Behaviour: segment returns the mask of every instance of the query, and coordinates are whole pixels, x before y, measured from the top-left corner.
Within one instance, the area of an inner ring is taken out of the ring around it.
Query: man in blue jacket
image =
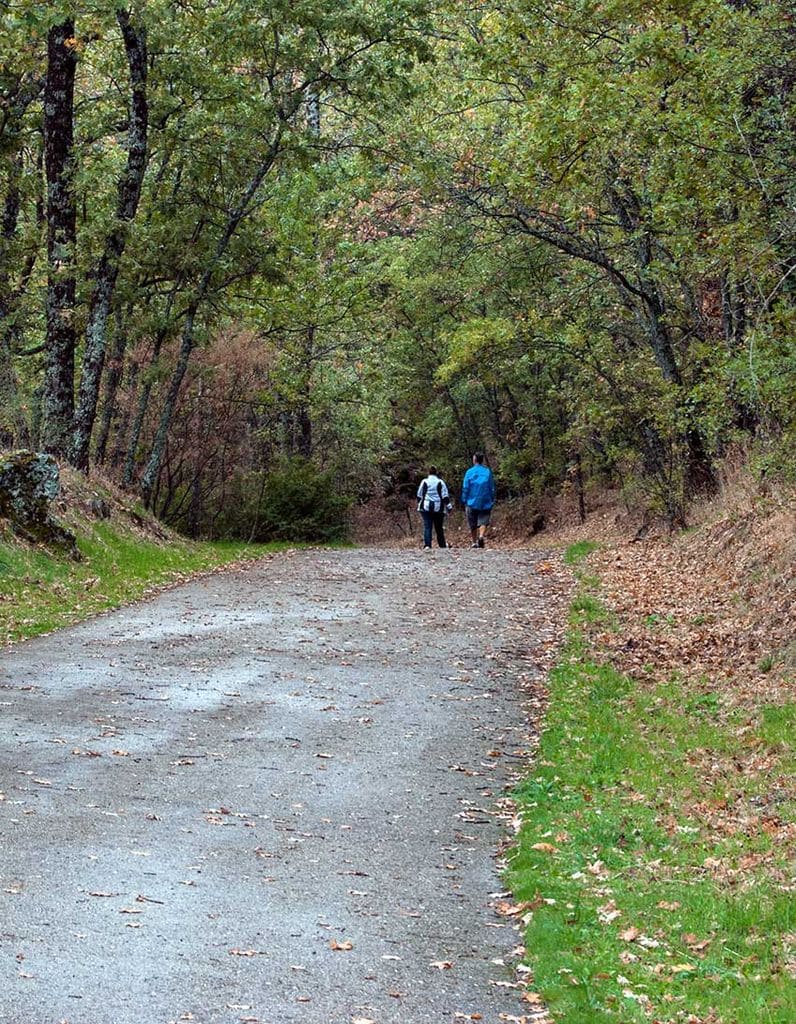
[[[466,511],[467,519],[471,534],[473,548],[483,548],[485,544],[485,537],[495,499],[495,483],[491,470],[483,464],[485,456],[480,451],[473,455],[473,465],[465,474],[462,487],[461,500]]]

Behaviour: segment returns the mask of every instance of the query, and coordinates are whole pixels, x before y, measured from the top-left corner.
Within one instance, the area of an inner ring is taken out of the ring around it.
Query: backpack
[[[428,493],[428,484],[424,481],[422,489],[422,494],[419,509],[431,512],[441,511],[443,506],[442,491],[442,482],[438,479],[436,490],[436,497]]]

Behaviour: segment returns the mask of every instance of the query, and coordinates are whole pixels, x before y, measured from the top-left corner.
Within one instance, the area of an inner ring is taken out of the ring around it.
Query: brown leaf
[[[349,951],[353,949],[353,943],[347,940],[339,942],[335,939],[332,939],[329,944],[330,949],[337,951]]]
[[[543,1003],[542,997],[538,993],[527,990],[521,994],[521,1000],[533,1005],[539,1005]]]

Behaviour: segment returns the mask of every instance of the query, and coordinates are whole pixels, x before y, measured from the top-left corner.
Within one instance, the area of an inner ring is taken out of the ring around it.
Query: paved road
[[[504,966],[519,934],[491,908],[500,883],[494,857],[505,830],[496,806],[527,733],[516,656],[525,609],[543,585],[532,553],[358,551],[287,553],[242,570],[204,578],[140,604],[6,651],[0,673],[0,1019],[5,1024],[149,1024],[257,1021],[263,1024],[440,1024],[478,1013],[485,1024],[522,1012]]]

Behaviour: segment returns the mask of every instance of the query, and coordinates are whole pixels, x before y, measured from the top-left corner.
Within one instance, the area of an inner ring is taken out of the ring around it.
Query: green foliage
[[[135,9],[149,31],[149,160],[138,214],[128,230],[107,342],[120,350],[121,384],[105,392],[114,432],[112,470],[132,484],[159,450],[153,504],[181,528],[211,534],[225,520],[230,487],[245,491],[284,458],[308,457],[319,470],[345,465],[345,488],[362,495],[430,458],[460,476],[475,449],[485,449],[503,495],[540,495],[565,487],[615,486],[627,501],[681,524],[693,495],[713,485],[724,454],[746,446],[761,477],[796,480],[792,131],[794,85],[787,55],[793,29],[781,2],[563,2],[548,6],[518,0],[467,6],[410,0],[344,3],[178,5],[154,0]],[[0,238],[0,444],[36,433],[42,394],[47,263],[43,210],[40,79],[46,72],[46,33],[64,8],[19,6],[1,16],[0,189],[5,203]],[[117,192],[126,157],[127,73],[114,4],[76,8],[78,68],[74,189],[78,208],[76,329],[83,332],[101,252],[114,222]],[[235,385],[236,331],[258,340],[257,372]],[[207,429],[196,409],[214,403],[219,418]],[[188,372],[180,377],[179,348],[188,352]],[[230,415],[234,403],[251,410],[247,417]]]
[[[320,471],[309,461],[297,458],[288,461],[268,474],[262,491],[259,522],[256,532],[256,538],[295,541],[335,541],[344,539],[347,532],[347,512],[352,500],[341,489],[340,475],[333,471]]]

